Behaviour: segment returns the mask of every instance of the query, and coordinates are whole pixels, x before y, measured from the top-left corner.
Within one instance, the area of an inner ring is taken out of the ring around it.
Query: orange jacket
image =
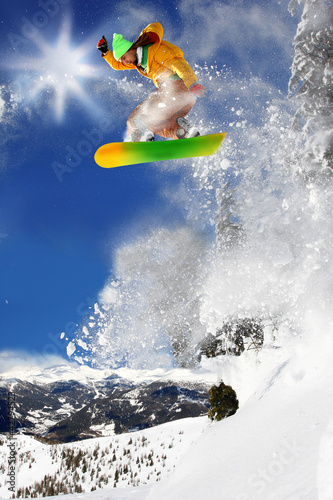
[[[183,52],[176,46],[168,42],[163,40],[163,28],[161,24],[157,22],[148,25],[140,35],[144,33],[150,33],[154,34],[153,40],[156,42],[148,49],[148,56],[147,73],[143,70],[133,64],[127,65],[116,60],[113,55],[111,49],[103,56],[113,69],[118,70],[123,70],[136,69],[144,76],[152,79],[156,87],[157,87],[172,75],[177,74],[183,81],[188,88],[192,86],[197,80],[195,73],[183,57]]]

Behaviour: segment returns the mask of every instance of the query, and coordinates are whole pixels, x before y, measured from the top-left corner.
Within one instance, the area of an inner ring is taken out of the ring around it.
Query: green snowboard
[[[166,140],[147,142],[125,142],[105,144],[98,149],[95,154],[95,160],[98,165],[104,168],[111,168],[128,165],[192,157],[209,156],[216,152],[227,134],[225,133],[218,133],[208,135],[195,137],[187,139],[173,140]]]

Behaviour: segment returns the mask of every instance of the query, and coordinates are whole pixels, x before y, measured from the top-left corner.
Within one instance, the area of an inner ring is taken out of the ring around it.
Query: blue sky
[[[171,227],[182,223],[185,217],[182,206],[162,194],[177,188],[183,175],[181,162],[169,166],[143,165],[124,167],[110,171],[99,168],[93,161],[94,150],[103,143],[123,140],[127,116],[155,87],[136,72],[114,72],[105,64],[95,46],[102,34],[111,41],[113,32],[118,32],[133,41],[149,22],[160,21],[164,28],[165,39],[181,46],[190,65],[227,67],[235,74],[257,77],[286,93],[293,52],[292,41],[298,20],[287,12],[288,2],[246,1],[139,1],[99,3],[90,1],[48,0],[14,0],[2,4],[0,21],[1,37],[0,115],[1,119],[0,200],[0,350],[23,351],[29,354],[65,354],[66,345],[56,340],[64,330],[69,338],[113,271],[113,256],[116,249],[155,227]],[[209,95],[196,106],[211,106]],[[225,116],[221,118],[221,130],[226,131],[228,120]]]

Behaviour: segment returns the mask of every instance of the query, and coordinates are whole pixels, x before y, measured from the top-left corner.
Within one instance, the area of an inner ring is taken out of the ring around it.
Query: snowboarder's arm
[[[170,69],[182,79],[185,85],[189,88],[197,82],[197,78],[194,72],[190,66],[183,57],[177,57],[179,58],[174,58],[166,62],[164,65]]]

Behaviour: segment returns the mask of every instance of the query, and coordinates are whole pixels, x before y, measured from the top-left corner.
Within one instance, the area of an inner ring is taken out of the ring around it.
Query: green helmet
[[[114,34],[113,37],[113,43],[112,45],[114,58],[118,60],[130,49],[133,44],[130,41],[123,39],[123,36],[119,34]]]

